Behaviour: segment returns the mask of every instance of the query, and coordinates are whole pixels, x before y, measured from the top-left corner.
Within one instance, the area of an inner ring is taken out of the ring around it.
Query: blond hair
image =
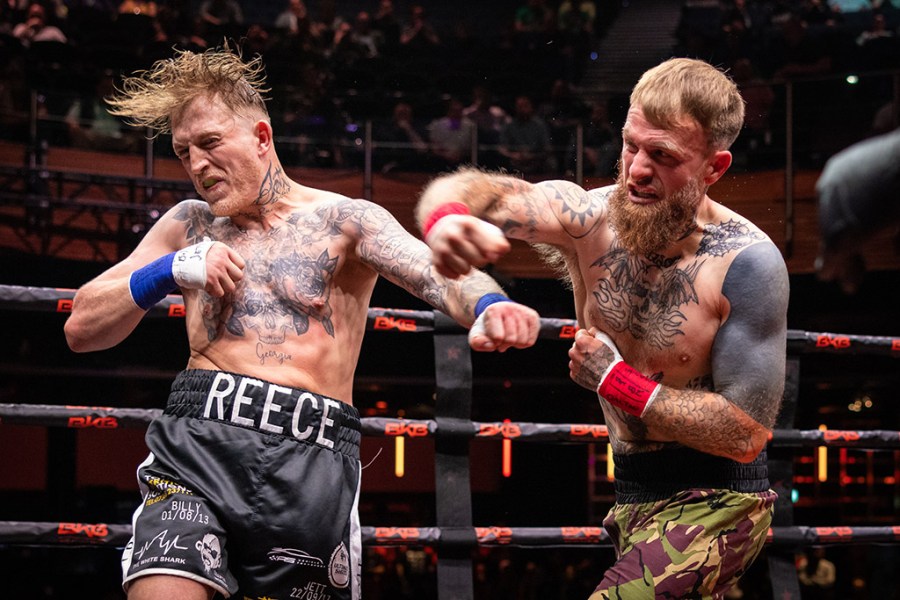
[[[177,50],[172,58],[158,61],[148,70],[138,71],[125,79],[113,95],[106,99],[111,114],[122,117],[131,125],[150,128],[157,134],[171,132],[172,122],[186,106],[199,97],[217,98],[238,115],[250,118],[262,117],[269,120],[264,95],[269,91],[265,86],[264,68],[259,55],[246,63],[226,45],[223,49],[211,49],[198,54],[190,51]]]
[[[706,133],[709,148],[713,150],[724,150],[729,148],[738,136],[743,125],[745,108],[744,102],[736,85],[726,74],[704,61],[685,58],[674,58],[666,61],[644,73],[632,91],[630,99],[631,106],[640,106],[645,117],[656,126],[668,128],[677,126],[680,118],[687,116],[696,121]]]

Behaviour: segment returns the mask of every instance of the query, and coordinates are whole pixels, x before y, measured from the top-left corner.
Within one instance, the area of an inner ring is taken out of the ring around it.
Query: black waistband
[[[213,420],[270,434],[283,436],[314,444],[350,455],[357,455],[361,436],[361,429],[358,411],[347,403],[305,390],[292,388],[255,378],[221,371],[203,370],[187,370],[180,373],[173,382],[164,414],[176,416]]]
[[[751,463],[744,464],[722,457],[706,454],[690,448],[679,446],[657,451],[624,455],[614,455],[616,502],[621,503],[635,503],[661,501],[685,489],[702,488],[729,489],[736,492],[747,493],[763,492],[769,489],[766,453],[765,449]]]

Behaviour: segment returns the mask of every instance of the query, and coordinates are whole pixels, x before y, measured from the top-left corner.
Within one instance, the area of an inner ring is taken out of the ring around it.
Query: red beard
[[[620,172],[616,186],[609,198],[609,218],[619,244],[631,254],[641,256],[657,253],[670,244],[682,238],[694,226],[696,209],[705,192],[697,180],[693,179],[675,192],[650,205],[640,205],[632,203],[627,196],[627,188],[624,175]]]

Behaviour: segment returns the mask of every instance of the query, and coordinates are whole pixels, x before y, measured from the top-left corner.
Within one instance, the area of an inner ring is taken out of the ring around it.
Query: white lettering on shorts
[[[216,372],[206,397],[203,412],[203,418],[228,422],[241,427],[257,428],[261,431],[290,436],[302,441],[313,441],[322,447],[333,449],[335,445],[335,434],[342,404],[336,400],[317,396],[311,392],[298,390],[248,377],[239,377],[223,372]],[[320,410],[321,414],[319,425],[311,424]],[[288,427],[288,412],[290,412],[290,433],[285,432]],[[290,402],[295,396],[296,400],[291,412]]]
[[[282,426],[273,425],[268,422],[271,412],[281,412],[281,405],[274,403],[274,395],[277,393],[287,394],[289,397],[292,391],[288,388],[273,384],[268,389],[259,428],[264,430],[279,434],[283,432]]]
[[[242,378],[237,392],[235,396],[234,403],[232,410],[231,421],[238,425],[252,427],[254,423],[253,419],[240,416],[240,407],[243,405],[252,405],[253,398],[245,394],[247,386],[251,385],[257,387],[263,386],[263,382],[255,379],[245,377]]]
[[[332,596],[327,593],[327,587],[323,584],[312,582],[308,582],[304,587],[292,587],[290,597],[294,599],[307,600],[330,600]]]
[[[210,389],[204,411],[204,417],[224,420],[224,398],[228,396],[234,390],[235,384],[234,378],[230,374],[219,372],[216,375]],[[217,412],[216,416],[211,417],[211,411],[212,405],[214,398],[217,402]],[[219,385],[220,381],[226,381],[226,388],[223,390],[219,390]]]
[[[298,398],[292,418],[292,433],[297,439],[304,440],[309,438],[312,432],[312,427],[308,425],[304,431],[299,431],[299,423],[303,405],[306,401],[310,401],[314,409],[318,409],[318,402],[316,397],[312,394],[308,392],[304,392]]]

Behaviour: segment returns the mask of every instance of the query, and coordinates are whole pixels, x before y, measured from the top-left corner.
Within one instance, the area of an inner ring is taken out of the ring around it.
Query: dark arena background
[[[627,95],[642,71],[670,56],[698,57],[729,70],[747,100],[747,125],[734,147],[735,165],[708,194],[762,227],[779,246],[791,272],[788,382],[782,415],[769,447],[770,471],[781,500],[765,551],[729,598],[898,598],[900,557],[900,311],[900,239],[894,214],[860,243],[859,288],[852,293],[816,277],[815,261],[820,241],[815,184],[827,159],[850,145],[897,128],[900,107],[900,0],[816,2],[673,0],[382,2],[322,2],[48,0],[38,9],[17,1],[0,5],[0,357],[0,598],[121,598],[119,559],[139,497],[134,470],[147,453],[142,436],[147,421],[163,407],[171,379],[186,364],[187,348],[177,295],[155,308],[127,341],[110,351],[78,355],[68,351],[62,329],[73,290],[126,255],[163,210],[194,193],[165,136],[151,141],[105,114],[100,99],[121,76],[170,55],[174,47],[201,50],[229,38],[266,63],[273,123],[284,165],[300,183],[378,202],[415,233],[412,210],[422,187],[433,175],[464,164],[507,169],[529,180],[565,178],[592,188],[613,182]],[[528,247],[515,243],[512,252],[489,270],[514,299],[538,308],[546,324],[536,347],[497,355],[469,355],[463,336],[420,301],[384,281],[376,287],[353,398],[365,420],[361,513],[365,554],[363,592],[365,599],[586,599],[614,557],[600,521],[614,499],[603,418],[595,397],[569,380],[567,366],[574,316],[569,293]],[[536,162],[513,164],[504,157],[502,130],[524,95],[547,127],[549,143]],[[440,138],[442,118],[468,111],[486,91],[490,110],[472,113],[472,134],[452,153]],[[819,586],[810,575],[821,559],[834,564],[834,582]],[[43,18],[40,36],[16,26]],[[406,114],[417,136],[396,125],[396,114]]]

